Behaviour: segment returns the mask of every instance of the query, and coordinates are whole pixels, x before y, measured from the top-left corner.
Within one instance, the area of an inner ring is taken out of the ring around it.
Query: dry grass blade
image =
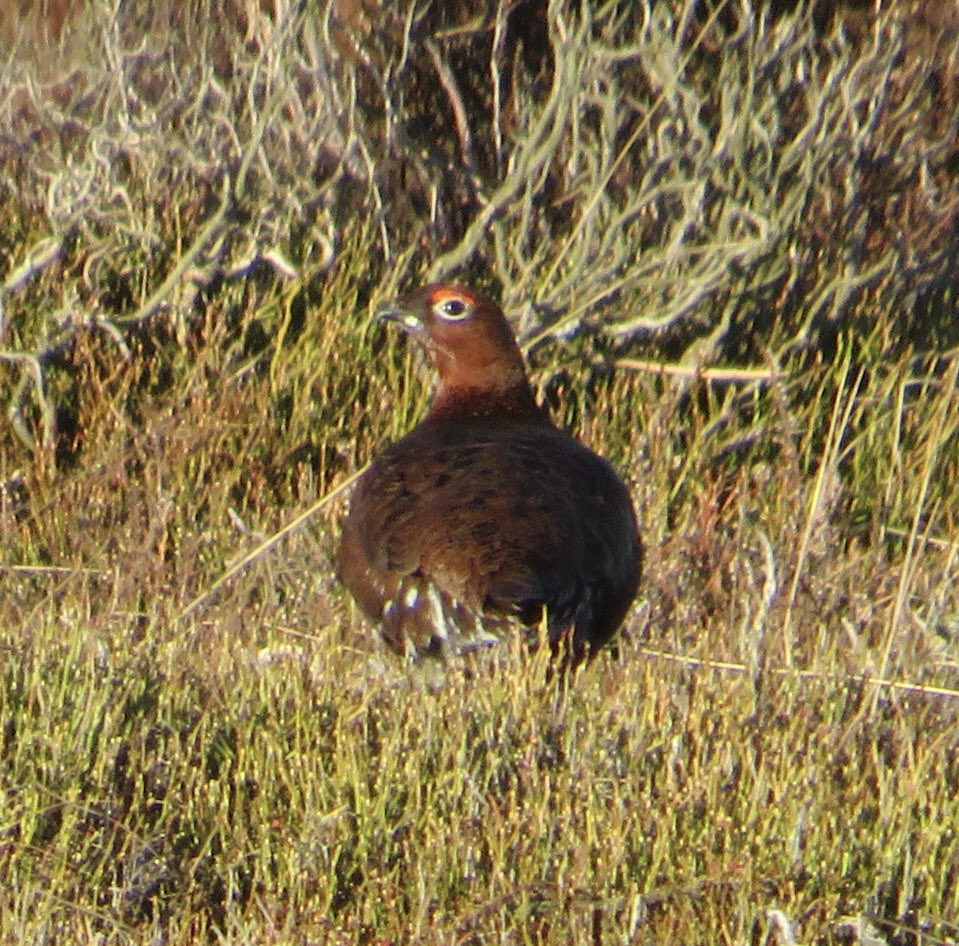
[[[195,597],[177,616],[176,620],[181,621],[210,599],[219,590],[251,564],[275,547],[284,538],[297,530],[316,514],[349,489],[353,484],[365,471],[365,466],[349,476],[289,522],[284,527],[265,539],[233,565],[228,568],[213,584]]]
[[[773,381],[784,377],[783,373],[774,370],[761,368],[737,368],[713,366],[692,367],[630,358],[620,358],[615,361],[616,366],[633,370],[668,376],[719,382],[736,382]]]
[[[959,359],[953,358],[943,380],[941,394],[930,427],[920,471],[920,484],[893,607],[890,616],[881,653],[878,672],[880,677],[885,675],[896,640],[902,632],[901,621],[912,584],[916,553],[920,546],[919,535],[922,524],[927,518],[926,501],[933,475],[942,461],[940,454],[944,443],[952,441],[959,426],[959,410],[956,397],[959,374]],[[876,704],[874,699],[871,712],[875,712]]]
[[[809,497],[795,566],[788,594],[782,628],[783,650],[787,666],[791,666],[793,647],[790,637],[793,610],[800,582],[803,578],[809,545],[813,531],[824,514],[823,505],[829,479],[837,477],[837,460],[865,371],[861,369],[851,387],[846,389],[852,364],[851,353],[847,351],[838,368],[835,397],[816,475]]]
[[[779,676],[816,681],[829,681],[841,684],[851,682],[866,685],[879,691],[897,690],[906,693],[951,699],[959,699],[959,689],[900,680],[887,679],[876,676],[864,676],[851,681],[847,675],[791,666],[765,668],[768,673]],[[719,661],[693,657],[642,647],[639,652],[649,657],[680,664],[684,666],[738,674],[746,674],[751,672],[751,668],[746,664],[728,661]]]

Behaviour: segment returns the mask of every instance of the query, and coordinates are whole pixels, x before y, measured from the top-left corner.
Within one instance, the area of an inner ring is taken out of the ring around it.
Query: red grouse
[[[626,487],[609,464],[557,428],[534,399],[514,336],[501,310],[491,299],[461,286],[434,283],[413,293],[379,315],[398,324],[422,345],[440,378],[429,412],[418,426],[380,455],[356,484],[338,555],[339,573],[364,613],[380,626],[383,637],[394,650],[413,656],[461,653],[496,641],[511,629],[526,627],[532,642],[545,612],[551,646],[577,663],[607,641],[621,624],[638,587],[642,554],[634,511]]]

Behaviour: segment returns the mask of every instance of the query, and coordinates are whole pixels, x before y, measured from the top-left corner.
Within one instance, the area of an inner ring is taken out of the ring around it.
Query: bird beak
[[[417,316],[415,312],[405,308],[397,302],[392,302],[376,310],[376,320],[395,322],[406,332],[418,340],[423,340],[426,334],[425,327],[422,321]]]

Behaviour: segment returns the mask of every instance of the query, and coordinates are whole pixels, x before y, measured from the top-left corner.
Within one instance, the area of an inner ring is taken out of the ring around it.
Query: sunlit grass
[[[929,191],[901,202],[907,241],[867,247],[874,282],[850,271],[850,245],[869,223],[851,176],[817,177],[812,214],[781,189],[775,207],[755,181],[785,160],[832,166],[857,128],[883,153],[908,110],[854,129],[865,108],[896,101],[894,75],[858,82],[895,57],[884,24],[869,49],[817,41],[807,14],[743,23],[742,40],[714,57],[715,18],[682,49],[662,47],[640,78],[616,81],[656,109],[599,96],[602,60],[626,36],[650,49],[676,34],[682,4],[648,28],[610,7],[597,22],[599,48],[563,5],[541,39],[586,57],[577,83],[554,88],[555,151],[541,168],[522,165],[523,129],[539,120],[536,49],[527,50],[497,122],[520,186],[483,228],[482,176],[454,185],[409,145],[400,179],[364,80],[396,56],[411,22],[369,31],[365,73],[317,19],[252,17],[246,36],[152,32],[195,55],[180,84],[152,85],[164,61],[104,30],[113,13],[99,1],[64,50],[102,80],[102,100],[41,87],[28,109],[26,69],[48,82],[54,61],[5,60],[0,243],[3,251],[0,476],[0,942],[197,943],[780,943],[952,942],[959,934],[959,418],[949,226],[943,225],[933,253],[909,213],[949,214],[948,200],[934,201],[944,145],[900,149],[889,200],[924,160]],[[533,384],[559,420],[621,469],[637,505],[647,556],[639,598],[619,641],[560,689],[539,653],[440,671],[407,667],[380,648],[335,577],[331,560],[345,499],[334,491],[423,413],[430,379],[416,353],[369,318],[376,303],[480,235],[479,250],[461,272],[504,294],[528,342]],[[741,126],[731,102],[802,66],[810,79],[798,112],[823,95],[829,111],[784,158],[777,140],[751,152],[783,103],[757,100]],[[402,89],[415,116],[449,107],[453,89],[424,83],[415,63],[382,93]],[[751,263],[731,235],[734,218],[771,241]],[[721,121],[701,106],[711,68],[722,78]],[[657,167],[618,157],[631,134],[643,154],[669,149]],[[456,62],[458,34],[438,32],[437,49]],[[945,287],[908,312],[903,307],[928,282]],[[725,128],[725,157],[700,149]],[[665,87],[643,84],[683,61]],[[854,99],[826,95],[828,76]],[[661,330],[624,331],[658,316]]]

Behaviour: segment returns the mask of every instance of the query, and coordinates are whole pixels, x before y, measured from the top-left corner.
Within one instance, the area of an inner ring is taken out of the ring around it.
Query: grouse
[[[499,306],[486,296],[460,285],[430,284],[381,311],[378,317],[397,323],[423,347],[439,378],[429,411],[419,425],[376,458],[355,486],[338,551],[338,572],[363,612],[377,625],[390,648],[409,657],[457,655],[492,643],[517,630],[534,644],[545,617],[551,647],[576,664],[609,640],[621,623],[637,592],[643,551],[628,490],[610,465],[556,426],[534,398],[512,330]]]

